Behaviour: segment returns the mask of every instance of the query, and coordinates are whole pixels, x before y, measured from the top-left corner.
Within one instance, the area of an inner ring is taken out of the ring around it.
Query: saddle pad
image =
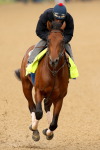
[[[80,75],[79,74],[77,67],[72,59],[69,57],[70,69],[70,79],[76,78]]]
[[[27,66],[29,67],[26,67],[26,76],[31,73],[35,73],[38,66],[39,62],[46,53],[47,52],[47,48],[41,52],[37,55],[32,63]]]
[[[26,67],[26,77],[28,74],[35,73],[38,67],[39,62],[46,53],[47,51],[47,47],[46,49],[39,53],[35,58],[33,62]],[[69,55],[70,70],[70,78],[72,79],[73,78],[77,78],[79,75],[77,67],[74,62],[70,57]]]

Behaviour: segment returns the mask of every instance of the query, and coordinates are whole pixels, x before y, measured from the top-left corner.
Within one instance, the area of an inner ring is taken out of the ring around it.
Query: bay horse
[[[52,24],[48,23],[47,26],[49,31],[50,31],[48,36],[47,43],[47,48],[48,50],[46,54],[42,59],[39,64],[35,75],[35,84],[33,85],[30,75],[26,76],[25,77],[26,72],[26,68],[28,60],[28,55],[31,50],[33,50],[34,46],[30,47],[27,51],[22,61],[22,63],[20,73],[23,90],[23,92],[25,96],[28,101],[29,110],[31,114],[32,120],[32,125],[29,127],[32,132],[32,137],[34,141],[38,141],[40,139],[40,135],[38,129],[38,124],[43,115],[42,104],[43,99],[44,101],[44,108],[47,114],[47,116],[49,127],[43,130],[43,134],[45,135],[47,140],[51,140],[53,138],[54,134],[54,130],[57,128],[58,124],[57,125],[59,115],[63,102],[63,98],[66,96],[68,87],[69,79],[69,70],[65,54],[65,44],[64,40],[63,31],[65,27],[65,24],[62,25],[61,23],[53,22]],[[52,104],[54,105],[53,112],[53,116],[51,119],[50,109]],[[35,101],[33,101],[32,90],[33,86],[35,90],[35,96],[34,94]]]

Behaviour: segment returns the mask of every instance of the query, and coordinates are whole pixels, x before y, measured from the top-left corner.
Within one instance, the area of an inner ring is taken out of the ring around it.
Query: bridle
[[[65,64],[66,64],[65,51],[65,45],[64,43],[63,48],[60,53],[58,59],[59,57],[59,61],[62,57],[64,57],[64,61],[62,65],[56,70],[55,66],[54,68],[53,66],[52,70],[48,64],[48,68],[52,75],[55,77],[59,71],[63,68],[64,68]],[[62,30],[52,30],[51,33],[61,33],[63,35],[63,34]],[[48,58],[49,56],[49,49],[47,52]],[[63,36],[63,37],[64,37],[65,36]]]
[[[66,59],[63,64],[62,63],[61,67],[56,70],[55,69],[51,70],[49,66],[48,64],[48,67],[49,71],[51,72],[54,77],[55,77],[60,70],[65,66],[66,62]]]

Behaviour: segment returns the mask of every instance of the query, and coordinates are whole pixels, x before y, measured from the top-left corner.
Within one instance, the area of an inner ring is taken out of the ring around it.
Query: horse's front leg
[[[49,100],[51,99],[46,99],[45,97],[44,102],[44,108],[47,115],[47,119],[49,126],[52,120],[51,117],[50,107],[51,109],[52,101]]]
[[[40,139],[40,135],[38,130],[38,126],[39,120],[36,119],[35,112],[33,112],[31,113],[32,119],[32,125],[30,125],[29,129],[33,132],[32,137],[34,141],[39,141]]]
[[[38,129],[38,125],[39,121],[42,117],[43,114],[42,107],[41,103],[43,98],[42,97],[40,91],[37,89],[35,89],[35,95],[36,107],[35,112],[32,112],[31,116],[32,114],[32,125],[30,126],[30,130],[34,131],[33,132],[32,139],[33,137],[34,141],[39,141],[40,137],[40,135]]]
[[[50,124],[49,129],[47,129],[43,130],[43,134],[46,135],[47,140],[51,140],[52,139],[54,135],[53,132],[57,127],[58,125],[57,126],[59,114],[62,106],[63,100],[64,99],[61,99],[57,100],[57,101],[52,104],[54,104],[54,108],[52,122]]]
[[[35,115],[37,120],[40,120],[42,118],[43,114],[42,107],[42,103],[43,97],[39,89],[35,89],[35,94],[36,108]]]
[[[31,114],[32,120],[32,125],[30,125],[29,129],[33,132],[32,137],[34,141],[39,141],[40,137],[38,129],[38,122],[40,121],[36,120],[35,113],[36,106],[35,106],[32,95],[32,89],[33,87],[30,81],[29,80],[25,80],[23,81],[22,79],[23,91],[25,96],[28,101],[29,109]]]

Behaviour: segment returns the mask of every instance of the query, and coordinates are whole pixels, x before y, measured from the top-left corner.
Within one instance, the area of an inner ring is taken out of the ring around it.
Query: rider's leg
[[[74,59],[72,51],[70,44],[65,44],[65,47],[66,51],[68,54],[72,59],[74,62]],[[72,78],[75,79],[77,78]]]
[[[68,54],[72,59],[74,62],[74,59],[72,51],[70,44],[66,43],[68,44],[65,44],[65,47],[66,51]]]
[[[28,62],[29,64],[32,63],[35,58],[46,46],[46,44],[47,42],[43,40],[40,40],[35,46],[28,59]]]

